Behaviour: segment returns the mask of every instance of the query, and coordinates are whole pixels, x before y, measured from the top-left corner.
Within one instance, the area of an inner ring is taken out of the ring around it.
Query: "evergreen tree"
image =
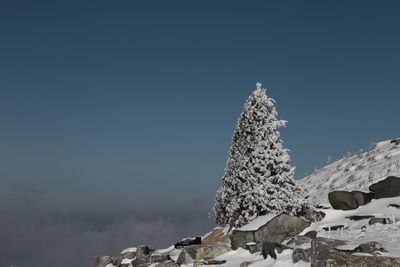
[[[239,118],[233,138],[227,163],[221,186],[216,193],[214,211],[217,223],[221,225],[241,226],[261,214],[282,212],[292,215],[296,215],[302,213],[307,209],[308,205],[303,196],[300,188],[293,179],[294,168],[290,164],[290,158],[287,150],[283,148],[278,129],[286,125],[286,121],[276,119],[277,113],[274,105],[275,101],[267,96],[260,83],[257,83],[256,88],[245,103],[244,110]]]

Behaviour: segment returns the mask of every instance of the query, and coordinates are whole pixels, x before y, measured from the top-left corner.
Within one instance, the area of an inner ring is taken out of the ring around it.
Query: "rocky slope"
[[[400,176],[400,139],[382,141],[376,144],[366,152],[346,157],[327,165],[321,169],[302,179],[300,183],[305,187],[308,192],[309,199],[316,203],[328,204],[328,192],[335,190],[344,190],[351,191],[353,190],[368,191],[368,186],[373,183],[383,179],[391,175],[396,176]]]
[[[272,267],[307,266],[322,267],[328,266],[371,267],[381,266],[400,267],[400,178],[387,176],[400,174],[400,140],[388,140],[377,144],[367,152],[340,160],[305,178],[302,182],[307,189],[310,199],[317,203],[322,204],[300,217],[295,217],[284,214],[268,214],[257,218],[239,229],[215,228],[200,239],[187,239],[181,242],[179,246],[156,250],[144,245],[123,250],[120,255],[112,257],[104,256],[96,256],[93,267],[140,267],[151,266],[156,267],[199,266],[203,265],[233,267]]]

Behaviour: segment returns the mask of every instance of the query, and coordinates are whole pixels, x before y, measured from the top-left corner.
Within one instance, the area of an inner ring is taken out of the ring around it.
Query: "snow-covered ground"
[[[299,181],[304,186],[310,199],[316,203],[324,204],[328,204],[328,192],[335,190],[344,190],[349,191],[356,190],[369,192],[368,188],[371,184],[383,179],[391,175],[396,176],[400,176],[400,144],[396,144],[390,140],[386,140],[376,144],[369,150],[363,153],[343,158],[326,166]]]

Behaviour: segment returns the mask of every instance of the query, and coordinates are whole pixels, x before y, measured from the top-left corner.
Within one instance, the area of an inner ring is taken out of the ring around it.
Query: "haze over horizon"
[[[20,0],[0,2],[1,41],[0,46],[0,180],[0,265],[45,266],[64,255],[66,266],[84,266],[97,254],[114,254],[126,247],[145,242],[157,247],[190,234],[202,234],[214,225],[207,217],[223,174],[232,135],[245,101],[259,80],[266,87],[268,96],[275,99],[279,118],[288,120],[288,126],[280,131],[295,165],[297,180],[326,164],[328,158],[337,159],[349,152],[355,153],[370,146],[373,142],[400,137],[400,125],[396,123],[398,101],[400,94],[400,34],[398,30],[400,5],[397,1],[329,1],[287,1],[283,2],[201,1],[69,1],[65,2]]]

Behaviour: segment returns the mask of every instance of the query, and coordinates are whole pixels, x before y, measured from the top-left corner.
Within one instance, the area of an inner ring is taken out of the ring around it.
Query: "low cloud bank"
[[[105,212],[99,213],[68,213],[54,212],[50,213],[20,212],[13,212],[8,210],[2,212],[0,219],[0,266],[7,266],[11,265],[23,267],[44,267],[48,266],[69,267],[77,267],[90,266],[94,255],[116,255],[123,249],[130,246],[136,246],[142,244],[150,244],[157,248],[166,247],[185,236],[205,234],[213,225],[207,216],[207,212],[179,213],[166,216],[149,215],[140,218],[126,215],[122,213],[118,214]]]

